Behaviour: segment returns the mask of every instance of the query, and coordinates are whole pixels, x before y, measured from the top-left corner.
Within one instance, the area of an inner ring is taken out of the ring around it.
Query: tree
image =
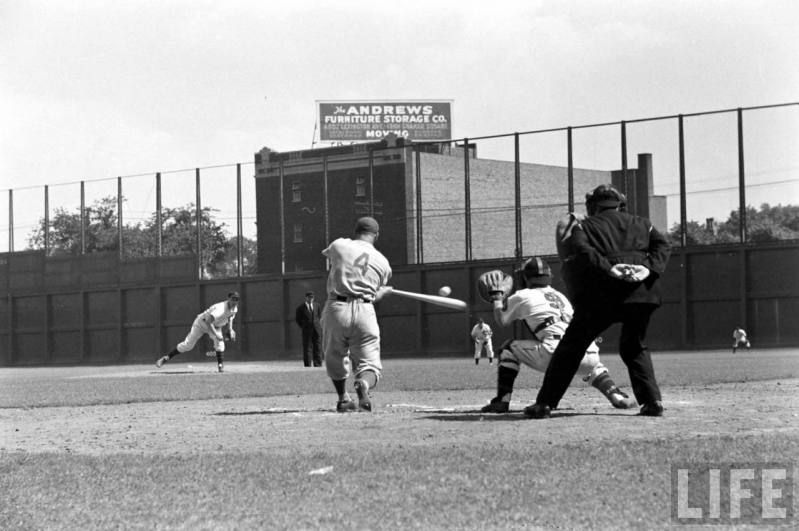
[[[97,200],[85,209],[85,248],[87,253],[94,252],[113,251],[118,249],[117,204],[117,197],[109,196]],[[60,207],[55,210],[50,223],[50,228],[48,236],[48,247],[51,254],[81,254],[81,220],[80,209],[75,213],[71,213]],[[41,218],[38,225],[28,237],[28,248],[45,248],[45,219]],[[137,225],[131,226],[123,226],[123,241],[136,240],[141,228]]]
[[[201,259],[206,276],[211,278],[236,275],[236,263],[235,240],[227,237],[224,223],[217,223],[213,216],[214,209],[205,206],[200,212],[201,240]],[[161,217],[162,255],[167,256],[195,254],[197,243],[196,209],[194,204],[190,203],[178,208],[163,207]],[[117,208],[117,197],[109,196],[97,200],[85,210],[85,247],[87,253],[118,250],[119,242]],[[57,208],[50,222],[48,237],[48,247],[51,254],[81,254],[81,210],[71,213],[62,208]],[[157,216],[154,212],[145,223],[124,224],[122,228],[124,258],[153,257],[158,256],[157,241],[159,227]],[[45,248],[45,219],[41,218],[37,227],[28,237],[29,248]],[[256,255],[254,241],[248,240],[245,244],[245,256],[252,264]]]
[[[799,239],[799,206],[789,205],[777,205],[773,207],[764,202],[758,210],[750,206],[746,208],[747,236],[747,242],[761,242]],[[740,213],[736,210],[731,212],[729,218],[724,222],[710,226],[691,221],[686,225],[687,245],[703,245],[725,243],[734,243],[739,241]],[[669,236],[673,244],[679,245],[680,239],[680,224],[674,224],[669,232]]]

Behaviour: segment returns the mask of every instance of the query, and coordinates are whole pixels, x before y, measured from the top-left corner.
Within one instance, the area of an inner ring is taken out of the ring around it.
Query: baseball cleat
[[[527,418],[537,419],[550,418],[551,416],[551,409],[549,406],[542,404],[536,403],[529,406],[524,409],[524,413]]]
[[[632,409],[638,405],[635,399],[631,398],[617,387],[614,387],[608,391],[607,396],[614,408],[621,409]]]
[[[489,404],[481,408],[481,412],[486,413],[505,413],[509,411],[509,402],[503,402],[500,397],[494,397]]]
[[[372,404],[370,399],[369,388],[368,383],[364,380],[359,379],[354,382],[355,389],[358,397],[358,410],[370,412],[372,411]]]
[[[651,403],[645,404],[641,407],[639,414],[642,416],[659,417],[663,416],[664,409],[660,401],[656,401]]]
[[[155,364],[157,368],[161,368],[163,364],[167,361],[168,361],[168,357],[167,356],[163,356],[157,360]]]
[[[223,373],[224,371],[224,365],[221,363],[219,363],[218,366],[218,371],[219,373]]]
[[[345,413],[352,412],[357,410],[357,406],[354,401],[350,399],[346,399],[337,402],[336,407],[336,411],[340,413]]]

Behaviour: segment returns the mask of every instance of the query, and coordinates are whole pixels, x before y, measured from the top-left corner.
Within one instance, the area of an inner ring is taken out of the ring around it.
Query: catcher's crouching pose
[[[515,279],[498,270],[486,272],[478,280],[478,291],[483,298],[493,304],[495,321],[502,326],[507,326],[516,320],[523,320],[535,338],[506,341],[500,348],[497,381],[497,395],[480,411],[488,413],[503,413],[508,411],[515,380],[522,364],[540,372],[545,372],[573,314],[571,303],[563,294],[551,287],[551,269],[541,258],[533,257],[526,261],[521,268],[514,272]],[[636,407],[636,402],[618,388],[599,358],[599,349],[596,342],[592,342],[581,361],[577,374],[586,382],[599,390],[615,408],[626,409]],[[513,289],[514,281],[523,288],[510,295]]]
[[[216,357],[219,373],[224,372],[224,362],[225,340],[236,341],[236,335],[232,325],[238,310],[239,296],[238,292],[230,292],[226,301],[219,302],[211,306],[203,312],[197,315],[188,334],[182,342],[156,361],[158,369],[176,355],[190,351],[200,339],[204,338],[205,343],[203,347],[206,351],[206,356]]]

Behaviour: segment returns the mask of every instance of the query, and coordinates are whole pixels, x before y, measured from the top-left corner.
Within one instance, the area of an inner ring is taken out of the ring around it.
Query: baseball
[[[443,287],[439,288],[438,293],[441,297],[442,296],[446,297],[450,295],[452,291],[450,287],[448,286],[441,286]]]

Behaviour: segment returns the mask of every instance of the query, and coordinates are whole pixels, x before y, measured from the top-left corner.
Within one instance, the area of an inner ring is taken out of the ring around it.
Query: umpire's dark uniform
[[[593,205],[594,212],[573,230],[571,242],[577,253],[573,266],[581,281],[581,289],[576,293],[574,317],[553,355],[535,404],[539,411],[528,416],[541,417],[541,406],[556,407],[569,386],[590,343],[614,322],[621,322],[620,354],[628,369],[632,388],[643,414],[662,413],[661,396],[656,380],[649,352],[644,342],[651,314],[662,303],[658,277],[664,272],[671,251],[668,241],[654,228],[649,220],[618,211],[620,194],[610,187],[599,187],[588,200],[589,213]],[[621,263],[647,266],[651,274],[642,282],[629,282],[612,277],[609,272],[612,266]]]

